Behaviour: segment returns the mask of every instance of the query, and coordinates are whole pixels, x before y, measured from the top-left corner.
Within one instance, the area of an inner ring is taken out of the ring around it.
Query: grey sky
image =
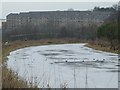
[[[44,2],[118,2],[120,0],[44,0]],[[3,2],[43,2],[43,0],[0,0]]]

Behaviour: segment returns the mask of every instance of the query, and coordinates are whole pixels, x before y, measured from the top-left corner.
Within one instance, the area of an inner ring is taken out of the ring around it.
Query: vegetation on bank
[[[110,49],[110,46],[108,41],[99,40],[97,41],[93,41],[95,42],[91,41],[87,44],[86,45],[87,47],[92,48],[96,50],[98,50],[108,52],[119,54],[119,52],[120,54],[119,49],[113,50],[114,49]],[[102,42],[103,44],[103,41],[105,45],[104,46],[100,46],[102,45],[104,45],[99,43]],[[105,43],[106,43],[107,44],[105,44]],[[107,45],[108,45],[108,46],[107,47]]]
[[[97,38],[95,42],[94,43],[95,45],[93,46],[97,45],[101,46],[100,47],[105,49],[106,47],[106,51],[110,51],[118,53],[120,53],[119,51],[120,47],[119,40],[120,40],[119,36],[120,28],[120,20],[119,22],[120,18],[120,11],[118,11],[116,12],[110,16],[109,15],[108,19],[106,19],[102,25],[97,29]]]
[[[21,26],[19,27],[14,30],[10,30],[8,31],[4,30],[3,33],[3,42],[9,41],[22,40],[34,40],[47,39],[51,39],[58,38],[56,39],[69,38],[76,38],[84,40],[87,39],[85,40],[90,39],[94,39],[96,38],[96,34],[98,26],[98,25],[95,24],[91,22],[89,25],[84,25],[84,23],[80,25],[72,22],[67,22],[69,23],[62,25],[64,26],[61,26],[57,23],[56,22],[48,21],[48,23],[47,24],[43,24],[40,29],[36,26],[29,24],[25,24],[27,25]]]
[[[110,42],[110,49],[117,50],[118,50],[118,23],[116,22],[111,22],[113,23],[108,23],[104,24],[98,28],[97,35],[98,33],[97,37],[98,35],[98,38],[105,40],[109,40],[107,41]]]
[[[4,66],[2,72],[2,77],[3,75],[2,81],[3,79],[2,84],[2,88],[27,88],[28,86],[27,87],[27,82],[24,81],[19,79],[17,75],[15,73],[8,69],[6,68],[8,67]]]

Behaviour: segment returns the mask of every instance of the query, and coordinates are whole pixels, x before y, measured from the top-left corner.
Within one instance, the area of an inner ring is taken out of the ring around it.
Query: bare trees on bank
[[[120,11],[119,10],[115,12],[105,20],[103,24],[97,29],[97,36],[99,40],[98,44],[100,44],[102,48],[103,47],[109,47],[111,49],[120,51],[119,50],[119,46],[120,48],[119,43],[119,39],[120,41],[119,35],[120,29],[119,25],[120,27]]]
[[[40,26],[36,26],[28,24],[23,26],[17,27],[16,29],[7,31],[5,31],[7,32],[3,31],[3,39],[4,41],[19,40],[36,40],[46,38],[71,38],[86,39],[92,39],[92,40],[96,38],[97,27],[98,26],[94,24],[90,24],[86,26],[85,25],[81,25],[73,23],[69,22],[71,23],[66,23],[62,25],[61,25],[58,23],[52,22],[54,21],[51,21],[47,22],[47,23]]]

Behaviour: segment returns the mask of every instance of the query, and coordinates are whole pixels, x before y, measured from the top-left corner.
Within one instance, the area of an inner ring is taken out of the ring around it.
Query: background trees
[[[119,29],[120,23],[120,18],[119,20],[120,16],[120,11],[118,10],[116,11],[104,21],[104,23],[98,28],[97,33],[98,38],[103,40],[105,40],[103,41],[108,40],[109,43],[110,41],[110,49],[111,49],[115,50],[119,48],[119,39],[120,41],[119,35],[120,27]]]
[[[118,42],[118,23],[116,22],[110,22],[112,23],[108,23],[104,24],[98,28],[97,34],[98,38],[100,38],[104,40],[105,37],[110,43],[111,48],[110,46],[111,49],[112,47],[115,51],[116,48],[115,47]]]
[[[3,40],[7,41],[12,40],[35,40],[45,38],[75,38],[83,40],[87,40],[92,39],[93,41],[96,37],[97,28],[98,26],[96,24],[90,23],[87,25],[82,24],[82,25],[78,23],[69,22],[62,24],[64,25],[55,22],[52,20],[48,21],[46,21],[48,22],[40,26],[36,26],[34,25],[28,24],[21,26],[18,27],[13,30],[7,31],[8,32],[3,32]]]

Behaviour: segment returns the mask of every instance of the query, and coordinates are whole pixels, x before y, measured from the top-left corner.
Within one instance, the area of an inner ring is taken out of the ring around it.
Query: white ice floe
[[[8,60],[7,64],[9,69],[13,70],[14,72],[18,73],[19,77],[20,78],[24,80],[30,81],[36,84],[40,87],[44,87],[45,88],[47,87],[56,88],[64,87],[73,88],[117,88],[118,86],[118,73],[117,71],[119,66],[118,63],[118,55],[113,53],[109,53],[92,49],[84,46],[86,44],[61,44],[59,45],[49,45],[39,46],[29,47],[21,49],[19,49],[10,53],[9,57],[8,55]],[[87,79],[86,77],[87,75]],[[87,82],[87,86],[86,84]]]

